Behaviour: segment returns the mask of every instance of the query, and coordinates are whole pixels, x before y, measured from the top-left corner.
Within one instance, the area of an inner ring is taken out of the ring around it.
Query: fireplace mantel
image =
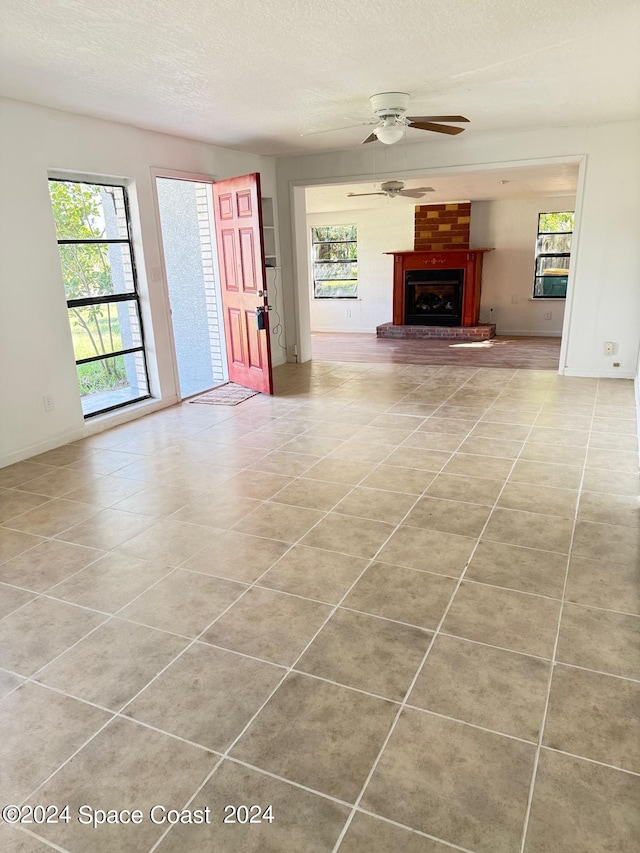
[[[393,316],[393,325],[405,326],[405,272],[423,269],[464,269],[462,307],[462,326],[477,326],[480,304],[481,281],[483,254],[493,249],[487,248],[465,249],[445,249],[438,251],[405,251],[384,253],[394,255]]]

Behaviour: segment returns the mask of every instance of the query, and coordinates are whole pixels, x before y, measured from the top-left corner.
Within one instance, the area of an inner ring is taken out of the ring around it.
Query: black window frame
[[[129,201],[127,187],[122,184],[86,178],[56,177],[51,175],[48,182],[79,184],[89,186],[99,186],[122,190],[126,222],[126,237],[118,238],[67,238],[57,239],[58,246],[67,245],[98,245],[123,244],[128,246],[133,284],[133,290],[120,294],[110,294],[105,296],[85,297],[66,300],[68,309],[76,307],[85,307],[110,303],[135,302],[142,345],[75,360],[76,368],[81,365],[142,352],[147,393],[141,396],[83,414],[85,420],[152,398],[150,388],[144,329],[138,286],[138,278],[134,252]]]
[[[320,300],[326,299],[331,300],[343,299],[354,300],[358,300],[358,282],[357,267],[358,261],[357,238],[357,224],[320,225],[311,226],[311,246],[313,278],[313,298]],[[317,290],[317,284],[327,281],[331,281],[346,280],[347,279],[321,279],[316,277],[316,264],[325,264],[332,263],[351,264],[356,266],[356,277],[348,280],[354,282],[356,286],[356,291],[355,295],[318,295]],[[319,245],[339,245],[341,244],[356,245],[356,259],[317,260],[314,256],[314,246]],[[316,230],[324,228],[354,228],[356,236],[354,240],[318,240],[314,239]]]
[[[575,210],[566,210],[562,211],[543,211],[538,214],[538,229],[536,239],[536,243],[534,263],[534,272],[533,299],[566,299],[566,289],[567,285],[565,284],[563,294],[553,294],[537,293],[538,285],[538,280],[545,276],[538,274],[538,263],[540,259],[549,258],[566,258],[570,259],[571,251],[567,252],[555,252],[551,253],[539,252],[538,247],[540,237],[562,234],[571,236],[571,245],[574,231],[551,231],[541,230],[541,220],[543,216],[547,216],[554,213],[571,214],[575,217]],[[569,267],[567,267],[567,277],[569,273]]]

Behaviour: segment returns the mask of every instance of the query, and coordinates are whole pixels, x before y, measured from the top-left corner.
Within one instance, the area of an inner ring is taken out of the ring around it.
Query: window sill
[[[553,302],[562,301],[566,301],[566,297],[529,297],[527,301],[534,302],[542,302],[549,301]]]

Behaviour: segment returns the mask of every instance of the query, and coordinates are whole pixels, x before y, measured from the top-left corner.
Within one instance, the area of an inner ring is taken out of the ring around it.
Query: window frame
[[[87,364],[137,353],[142,353],[147,393],[138,397],[82,414],[85,420],[117,410],[151,398],[145,336],[138,284],[138,277],[134,250],[130,206],[127,185],[115,181],[109,182],[100,179],[94,180],[91,176],[73,177],[59,177],[53,174],[48,176],[48,183],[67,183],[118,189],[122,191],[126,225],[126,237],[114,238],[65,238],[57,239],[58,247],[65,245],[127,245],[129,254],[133,289],[124,293],[115,293],[104,296],[94,296],[80,297],[66,300],[67,309],[124,302],[135,302],[141,342],[139,346],[122,349],[103,354],[75,360],[76,367]]]
[[[538,263],[539,259],[552,258],[571,258],[571,250],[573,239],[574,229],[570,231],[541,231],[541,217],[556,213],[571,214],[574,216],[574,226],[575,228],[575,210],[564,210],[562,211],[543,211],[538,213],[538,228],[536,238],[534,261],[533,299],[566,299],[566,284],[564,294],[545,294],[536,292],[538,280],[545,276],[538,274]],[[538,245],[540,237],[557,235],[559,234],[570,235],[570,250],[567,252],[538,252]],[[567,267],[567,277],[569,274],[569,267]]]
[[[315,225],[311,226],[311,239],[312,293],[313,299],[322,300],[336,300],[340,299],[355,300],[359,299],[358,290],[358,283],[359,281],[357,271],[358,257],[358,243],[357,232],[358,226],[354,223],[348,224],[326,225]],[[327,264],[331,263],[352,264],[356,266],[356,277],[348,280],[354,282],[356,286],[356,291],[355,295],[317,295],[317,284],[320,283],[334,281],[342,281],[346,279],[320,279],[316,278],[316,264]],[[338,245],[341,244],[354,244],[356,247],[356,259],[317,260],[314,255],[314,247],[317,245]],[[318,240],[314,239],[316,230],[323,228],[351,228],[355,229],[356,238],[352,240]]]

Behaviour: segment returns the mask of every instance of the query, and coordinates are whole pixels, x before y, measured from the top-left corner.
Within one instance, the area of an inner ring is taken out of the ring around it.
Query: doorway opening
[[[215,234],[212,205],[212,183],[179,178],[155,177],[166,278],[168,288],[180,396],[183,400],[227,381],[225,348],[219,298],[215,273]]]
[[[428,182],[435,190],[417,204],[414,197],[390,199],[378,194],[379,185],[363,181],[361,176],[291,181],[292,223],[297,309],[296,344],[300,360],[327,359],[329,338],[342,341],[341,356],[359,346],[375,348],[376,329],[389,323],[397,306],[393,300],[394,254],[416,252],[416,232],[430,240],[436,237],[421,220],[416,208],[432,204],[435,209],[427,212],[436,218],[435,208],[471,201],[470,247],[494,249],[485,258],[477,320],[482,324],[495,325],[497,337],[518,343],[539,339],[540,348],[545,351],[548,343],[559,356],[553,368],[563,370],[566,364],[573,293],[573,270],[557,269],[553,295],[539,299],[533,291],[532,280],[540,213],[556,215],[556,211],[575,211],[576,235],[584,180],[584,159],[576,157],[459,167],[417,170],[403,176],[406,187],[417,190]],[[317,299],[313,289],[313,229],[344,223],[356,227],[359,286],[356,301]],[[413,322],[416,326],[429,325],[429,317],[444,305],[446,315],[456,314],[455,288],[448,281],[446,290],[429,293],[420,288],[411,288]],[[458,325],[457,317],[440,317],[437,325]],[[422,344],[424,351],[441,347],[430,339]],[[450,231],[453,223],[443,220],[436,230]],[[567,291],[557,292],[563,272]],[[384,173],[376,179],[398,178],[396,173]],[[381,339],[376,345],[383,350],[388,346]]]

